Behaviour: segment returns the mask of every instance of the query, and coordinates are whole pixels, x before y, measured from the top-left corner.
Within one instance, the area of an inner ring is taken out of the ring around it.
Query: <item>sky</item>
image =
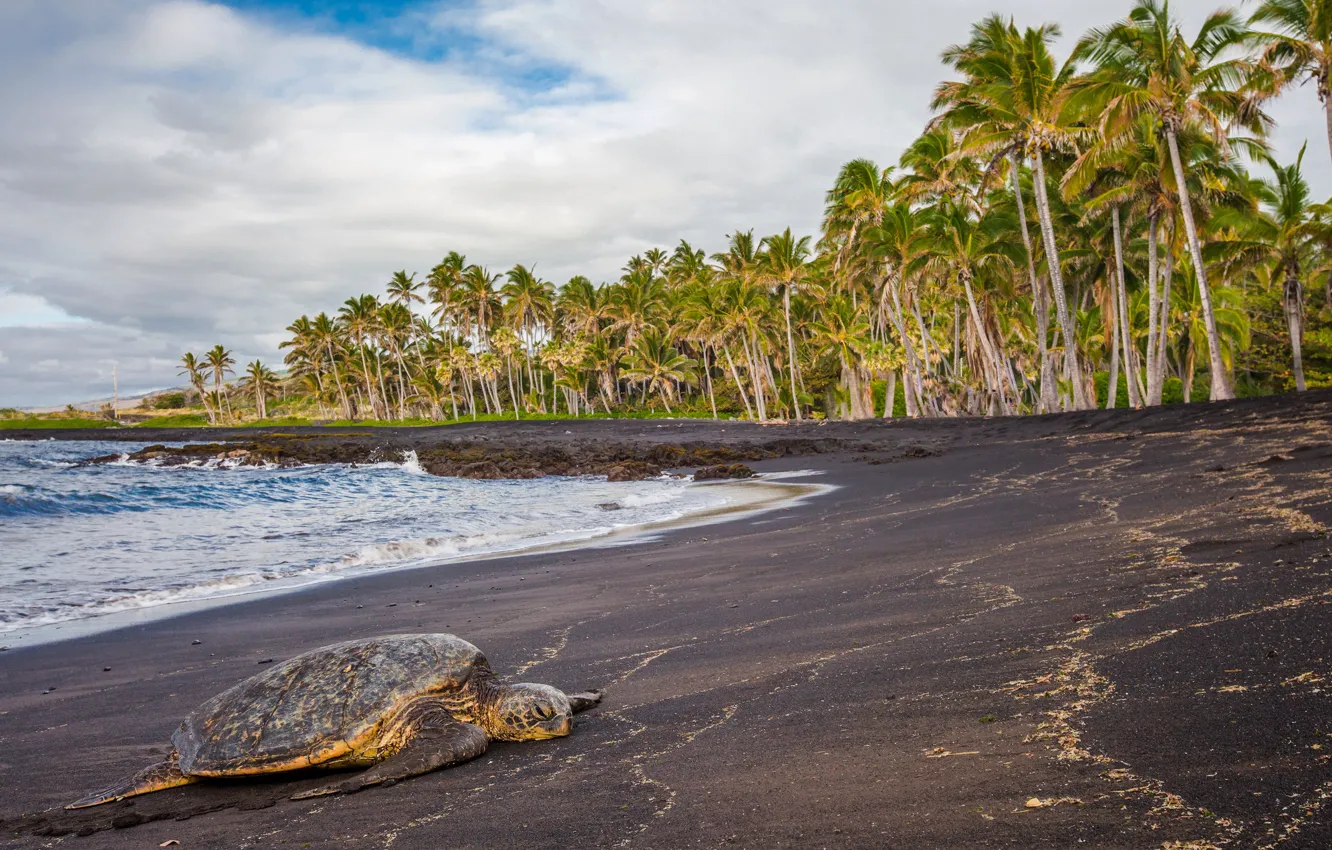
[[[1065,49],[1081,32],[1126,14],[1129,2],[1075,3],[1058,0],[939,0],[928,4],[871,0],[231,0],[3,0],[0,4],[0,407],[52,405],[110,396],[113,367],[123,394],[176,385],[179,357],[221,343],[243,364],[257,358],[277,367],[287,324],[364,292],[380,293],[394,270],[425,273],[452,249],[497,273],[522,262],[557,284],[576,274],[611,280],[631,255],[683,239],[712,252],[734,231],[816,233],[824,195],[842,162],[861,156],[891,165],[928,120],[931,89],[948,74],[938,55],[987,13],[1010,13],[1020,26],[1061,22]],[[1306,87],[1275,105],[1277,157],[1290,160],[1309,138],[1306,169],[1317,197],[1332,195],[1332,169],[1318,97]],[[1174,0],[1187,29],[1218,5],[1207,0]]]

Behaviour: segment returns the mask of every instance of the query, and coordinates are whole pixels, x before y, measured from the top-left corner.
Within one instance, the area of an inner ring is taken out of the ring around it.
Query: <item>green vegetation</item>
[[[0,418],[0,430],[59,429],[106,428],[119,427],[119,423],[103,419],[95,419],[83,417],[53,416],[24,416],[16,418]]]
[[[558,288],[521,264],[497,275],[452,251],[421,279],[405,270],[392,274],[384,299],[369,293],[348,299],[336,315],[301,316],[289,326],[284,380],[256,361],[233,388],[234,360],[220,345],[181,364],[210,421],[425,423],[570,416],[696,415],[777,418],[1022,414],[1112,406],[1143,406],[1332,386],[1332,206],[1313,201],[1300,158],[1281,164],[1268,155],[1269,103],[1300,81],[1312,80],[1331,111],[1332,7],[1327,0],[1265,0],[1247,21],[1234,11],[1218,11],[1187,33],[1164,0],[1137,0],[1126,18],[1084,34],[1067,58],[1053,55],[1057,24],[1026,28],[997,15],[975,23],[968,41],[942,51],[950,79],[935,88],[932,119],[892,168],[860,158],[844,165],[831,187],[819,236],[736,232],[711,256],[682,240],[671,252],[655,248],[629,260],[618,280],[597,285],[578,275]]]
[[[204,426],[210,423],[204,415],[196,414],[173,414],[153,417],[137,423],[133,427],[152,428],[170,428]]]

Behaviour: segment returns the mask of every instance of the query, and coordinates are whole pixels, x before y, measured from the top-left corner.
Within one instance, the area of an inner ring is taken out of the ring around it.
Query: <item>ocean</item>
[[[604,538],[618,531],[727,507],[736,490],[668,478],[613,484],[602,478],[552,478],[518,481],[477,481],[429,476],[409,452],[399,461],[367,465],[319,465],[291,469],[229,468],[225,462],[170,468],[130,462],[84,465],[80,460],[136,450],[144,444],[80,441],[0,441],[0,641],[64,625],[85,627],[122,612],[164,613],[192,603],[464,558]]]

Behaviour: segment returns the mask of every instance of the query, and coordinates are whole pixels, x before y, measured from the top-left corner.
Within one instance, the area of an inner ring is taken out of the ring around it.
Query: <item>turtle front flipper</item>
[[[593,689],[589,691],[577,694],[566,695],[572,711],[575,714],[589,710],[598,704],[602,698],[602,691]]]
[[[194,783],[197,779],[183,774],[180,770],[177,761],[177,754],[173,752],[167,760],[150,766],[138,772],[128,779],[67,805],[65,809],[74,809],[85,808],[144,794]]]
[[[342,793],[353,793],[372,786],[393,782],[471,760],[483,754],[488,747],[488,735],[480,726],[449,720],[419,728],[405,746],[396,754],[369,769],[346,780],[294,795],[292,799],[304,799]]]

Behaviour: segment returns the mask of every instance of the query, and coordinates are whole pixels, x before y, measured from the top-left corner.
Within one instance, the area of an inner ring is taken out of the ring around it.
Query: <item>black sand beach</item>
[[[634,545],[489,560],[359,578],[96,636],[0,653],[0,836],[12,847],[236,847],[1029,848],[1329,848],[1332,833],[1332,393],[1140,412],[1101,412],[1029,419],[771,426],[700,422],[517,423],[432,430],[403,429],[332,438],[360,446],[419,447],[481,438],[497,452],[533,446],[640,453],[664,446],[729,447],[760,471],[817,469],[836,490],[797,506],[725,524],[680,529]],[[289,801],[320,778],[192,786],[80,812],[59,806],[157,759],[179,720],[199,702],[276,661],[336,640],[403,631],[450,631],[479,644],[500,673],[572,689],[605,688],[606,698],[565,740],[495,745],[482,759],[456,768],[347,797]],[[188,434],[125,432],[131,440],[201,439]]]

